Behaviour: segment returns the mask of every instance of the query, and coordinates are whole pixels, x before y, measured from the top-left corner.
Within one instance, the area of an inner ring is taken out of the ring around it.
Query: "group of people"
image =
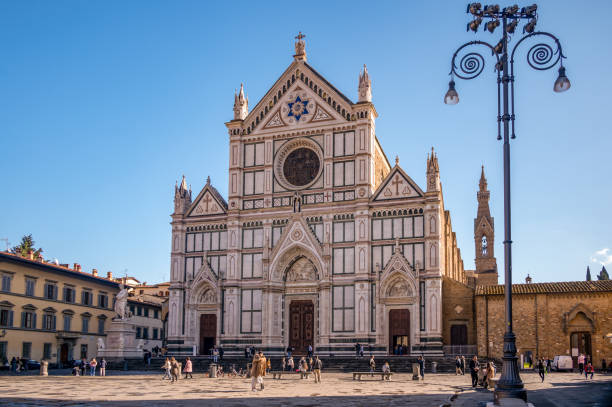
[[[164,369],[164,374],[161,380],[168,379],[173,383],[177,381],[181,372],[181,364],[174,357],[166,358],[164,363],[161,368]],[[183,372],[186,380],[188,377],[192,378],[193,366],[191,361],[189,357],[187,357],[185,363],[185,367],[183,368]]]
[[[486,362],[485,366],[481,368],[481,365],[476,355],[475,354],[470,361],[468,366],[470,370],[471,379],[472,383],[472,387],[477,387],[480,383],[484,388],[488,388],[492,386],[492,380],[494,379],[496,372],[496,368],[493,362],[491,361]],[[465,368],[465,360],[462,356],[460,359]],[[464,369],[462,369],[462,374],[464,374]]]
[[[589,375],[591,379],[593,379],[594,371],[594,367],[592,363],[591,358],[584,355],[583,353],[578,356],[578,362],[579,374],[584,373],[587,380]],[[605,369],[605,358],[602,362],[603,371]]]
[[[89,370],[89,376],[96,376],[96,370],[99,365],[99,376],[106,376],[107,361],[103,357],[99,363],[95,357],[88,361],[86,358],[82,358],[79,362],[76,361],[73,363],[72,372],[71,372],[73,376],[84,376],[87,374],[87,370]]]
[[[28,370],[28,359],[24,358],[19,358],[13,357],[10,362],[10,371],[14,373],[23,372],[27,372]],[[3,364],[5,363],[4,361]]]

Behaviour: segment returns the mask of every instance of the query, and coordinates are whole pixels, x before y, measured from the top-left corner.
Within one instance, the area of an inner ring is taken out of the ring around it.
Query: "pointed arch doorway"
[[[410,313],[408,309],[391,309],[389,312],[389,354],[395,354],[395,350],[401,346],[402,350],[402,354],[410,354]]]

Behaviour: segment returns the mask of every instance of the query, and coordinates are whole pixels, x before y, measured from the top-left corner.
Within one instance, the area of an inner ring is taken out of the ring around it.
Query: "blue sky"
[[[122,275],[126,272],[150,283],[169,278],[170,225],[175,181],[185,174],[196,195],[210,174],[213,183],[225,196],[227,189],[227,134],[224,123],[232,118],[233,92],[243,81],[253,107],[292,60],[294,37],[300,29],[306,34],[308,62],[351,99],[356,100],[358,72],[366,62],[373,82],[373,99],[378,112],[377,135],[390,160],[397,154],[405,171],[424,187],[426,154],[433,145],[439,156],[445,203],[450,212],[466,268],[474,268],[473,222],[480,165],[485,165],[497,231],[495,249],[501,276],[503,269],[502,145],[496,139],[496,91],[491,59],[482,76],[472,81],[456,81],[461,103],[452,107],[441,103],[447,87],[450,58],[458,45],[476,38],[495,42],[499,35],[466,33],[465,2],[309,2],[298,5],[286,2],[120,1],[2,1],[0,5],[0,166],[3,182],[0,204],[0,236],[15,245],[22,235],[31,233],[48,258]],[[572,89],[562,95],[551,92],[557,71],[531,71],[520,53],[516,67],[516,139],[512,145],[513,262],[514,282],[522,282],[528,272],[536,282],[584,279],[587,264],[597,273],[603,263],[612,264],[609,206],[612,196],[610,172],[609,97],[612,91],[608,20],[612,5],[608,2],[589,2],[590,17],[577,19],[575,1],[539,1],[539,29],[557,34],[564,48]]]

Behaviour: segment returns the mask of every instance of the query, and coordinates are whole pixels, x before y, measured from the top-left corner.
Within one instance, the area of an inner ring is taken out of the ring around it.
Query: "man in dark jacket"
[[[470,360],[469,365],[472,382],[472,387],[476,387],[478,383],[478,372],[480,368],[478,360],[476,355],[475,354],[472,360]]]

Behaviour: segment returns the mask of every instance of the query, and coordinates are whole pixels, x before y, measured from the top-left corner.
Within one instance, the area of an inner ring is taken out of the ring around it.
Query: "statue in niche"
[[[214,293],[212,289],[209,289],[203,293],[200,299],[201,304],[202,303],[207,304],[215,303],[216,299],[215,293]]]
[[[400,282],[397,282],[389,289],[388,294],[389,297],[398,297],[407,296],[408,294],[408,288],[406,284],[402,281],[398,281]]]

